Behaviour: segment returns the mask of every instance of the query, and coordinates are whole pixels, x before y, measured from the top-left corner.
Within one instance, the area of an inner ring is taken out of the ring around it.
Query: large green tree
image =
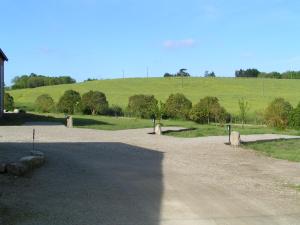
[[[72,114],[74,114],[75,110],[79,105],[81,100],[81,96],[80,95],[77,91],[72,90],[68,90],[66,91],[65,91],[64,95],[60,98],[58,103],[57,106],[58,111],[65,113]]]
[[[83,113],[88,114],[96,115],[97,114],[105,114],[108,108],[108,102],[104,93],[97,91],[90,91],[82,95],[81,104],[81,108]]]
[[[129,98],[129,100],[127,110],[130,115],[133,116],[141,118],[150,118],[156,115],[157,115],[158,107],[158,102],[153,95],[134,95]]]
[[[192,102],[186,98],[183,94],[178,93],[176,94],[171,94],[164,105],[164,113],[165,113],[167,117],[172,118],[182,119],[186,119],[189,117],[189,113],[192,107]]]
[[[199,123],[203,123],[218,122],[224,122],[226,121],[228,116],[229,116],[225,109],[221,106],[217,97],[207,96],[199,101],[196,105],[194,105],[190,113],[190,119],[194,121]]]
[[[279,128],[285,128],[288,126],[290,114],[291,113],[293,109],[290,103],[284,99],[282,98],[276,98],[276,99],[272,101],[266,109],[265,114],[265,119],[268,126]]]
[[[54,102],[53,98],[49,95],[48,94],[45,94],[38,96],[35,102],[36,108],[36,110],[40,112],[47,113],[51,112],[54,108],[55,105]]]

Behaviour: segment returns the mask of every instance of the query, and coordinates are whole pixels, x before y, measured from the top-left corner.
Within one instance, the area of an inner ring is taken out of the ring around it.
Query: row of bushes
[[[127,116],[133,116],[143,118],[153,118],[155,117],[159,119],[162,118],[166,119],[166,118],[190,120],[200,123],[221,122],[219,123],[229,122],[230,118],[230,114],[228,114],[224,108],[220,105],[219,100],[215,97],[206,97],[200,100],[196,105],[192,106],[192,102],[189,100],[182,94],[176,93],[178,94],[171,94],[165,103],[160,102],[159,104],[153,95],[135,95],[130,97],[128,105],[126,110],[126,114],[130,114]]]
[[[166,118],[190,120],[200,123],[209,123],[214,122],[221,123],[230,122],[232,117],[219,102],[218,98],[209,96],[202,98],[197,104],[193,105],[191,101],[182,94],[171,94],[165,103],[160,102],[152,95],[134,95],[129,97],[129,101],[125,110],[118,106],[114,105],[110,107],[108,102],[104,93],[97,91],[90,91],[82,95],[73,90],[68,90],[63,94],[56,105],[51,96],[44,94],[38,97],[35,102],[36,110],[40,112],[52,112],[56,111],[68,114],[80,113],[94,115],[104,115],[137,117],[146,119],[153,118]],[[266,124],[272,127],[283,128],[289,127],[300,128],[300,104],[295,108],[288,102],[282,98],[277,98],[269,104],[264,113],[264,119]],[[246,122],[247,112],[249,108],[244,100],[239,100],[240,113],[243,123]],[[7,92],[5,95],[5,108],[9,110],[14,108],[13,98]]]
[[[67,90],[59,100],[57,104],[55,104],[53,99],[49,95],[45,94],[38,97],[35,103],[37,112],[48,112],[57,111],[69,114],[72,114],[76,112],[81,112],[84,114],[97,115],[107,115],[120,116],[124,115],[131,117],[135,117],[147,119],[156,117],[156,118],[189,119],[199,123],[222,122],[230,121],[230,116],[220,104],[218,99],[215,97],[206,97],[200,100],[196,105],[192,106],[192,102],[186,98],[183,94],[171,94],[165,103],[160,102],[152,95],[134,95],[129,98],[128,105],[124,111],[118,106],[109,107],[108,102],[104,93],[96,91],[90,91],[80,96],[80,94],[73,90]]]
[[[81,113],[89,115],[105,115],[122,116],[123,114],[122,108],[114,105],[110,107],[109,106],[108,102],[104,93],[97,91],[90,91],[86,93],[81,96],[79,92],[72,90],[67,90],[59,100],[56,105],[54,101],[50,95],[46,94],[40,95],[35,102],[36,110],[43,113],[56,111],[61,112],[67,114]]]
[[[107,115],[120,116],[125,115],[131,117],[135,117],[147,119],[156,117],[157,118],[163,118],[182,119],[186,120],[190,119],[198,123],[225,122],[230,120],[230,115],[226,112],[225,108],[220,105],[218,98],[214,97],[206,97],[200,100],[196,105],[192,106],[192,102],[186,98],[183,94],[171,94],[165,103],[160,102],[152,95],[134,95],[129,98],[128,107],[123,111],[121,107],[114,105],[110,107],[104,93],[96,91],[89,91],[81,96],[79,93],[73,90],[67,90],[60,99],[56,105],[50,95],[44,94],[38,97],[35,102],[36,110],[40,112],[51,112],[56,111],[68,114],[72,114],[80,112],[84,114],[95,115]]]

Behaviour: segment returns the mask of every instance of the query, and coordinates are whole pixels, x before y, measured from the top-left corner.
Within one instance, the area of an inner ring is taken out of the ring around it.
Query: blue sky
[[[187,68],[192,75],[202,76],[205,70],[213,70],[219,76],[233,76],[236,69],[254,67],[264,71],[273,71],[300,70],[300,1],[294,0],[193,0],[89,0],[8,0],[1,0],[0,4],[2,21],[1,25],[0,46],[10,59],[6,66],[6,75],[5,80],[8,85],[14,76],[34,72],[39,74],[54,75],[69,75],[80,81],[90,77],[103,79],[122,77],[122,69],[127,77],[133,77],[146,76],[147,66],[150,76],[161,76],[166,72],[175,72],[181,68]]]

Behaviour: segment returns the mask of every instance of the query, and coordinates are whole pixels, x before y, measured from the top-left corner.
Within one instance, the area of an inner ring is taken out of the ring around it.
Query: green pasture
[[[246,148],[250,148],[262,153],[263,154],[274,158],[287,160],[296,162],[300,162],[300,139],[290,139],[292,140],[281,139],[283,140],[265,141],[249,143],[245,143],[244,145]],[[300,190],[300,188],[298,185],[297,189]]]
[[[28,110],[34,109],[34,102],[39,95],[47,93],[57,102],[59,98],[66,90],[71,89],[78,91],[82,94],[90,90],[96,90],[104,92],[108,99],[110,105],[115,104],[119,105],[124,108],[127,105],[129,96],[136,94],[147,94],[154,95],[158,100],[165,101],[171,93],[183,93],[194,103],[198,102],[200,98],[207,96],[215,96],[219,98],[221,103],[230,113],[237,114],[238,110],[238,100],[243,97],[250,103],[250,113],[253,117],[264,110],[269,102],[278,97],[282,97],[288,100],[294,107],[300,100],[300,80],[272,79],[238,78],[176,78],[138,78],[116,79],[93,81],[74,84],[41,87],[32,89],[13,90],[8,92],[14,97],[17,107],[24,107]]]

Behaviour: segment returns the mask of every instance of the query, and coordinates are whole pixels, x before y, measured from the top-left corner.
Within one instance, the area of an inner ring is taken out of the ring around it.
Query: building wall
[[[4,61],[1,57],[0,60],[0,116],[4,115],[3,114],[4,104]]]

